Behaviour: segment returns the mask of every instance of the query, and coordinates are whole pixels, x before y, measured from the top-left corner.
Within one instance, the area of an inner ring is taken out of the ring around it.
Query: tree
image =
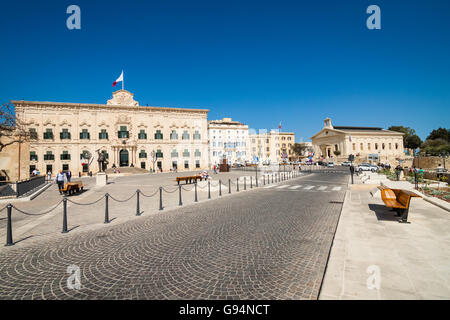
[[[426,140],[432,140],[441,139],[447,142],[448,143],[450,143],[450,129],[440,128],[433,130],[429,135]]]
[[[403,143],[405,148],[414,150],[421,146],[422,142],[422,140],[416,134],[415,130],[409,127],[399,126],[392,126],[387,129],[389,130],[404,133],[403,138]]]
[[[28,124],[18,117],[17,116],[14,110],[14,105],[10,103],[4,103],[0,108],[0,152],[6,147],[15,143],[22,143],[30,140],[31,134],[28,128]]]
[[[423,143],[419,136],[418,136],[415,134],[407,137],[406,140],[405,144],[404,144],[406,148],[415,150],[415,149],[419,148],[422,144]]]
[[[297,156],[301,156],[303,153],[308,147],[305,145],[298,143],[294,143],[291,148],[295,155]]]
[[[334,153],[336,157],[337,155],[337,157],[342,153],[338,150],[335,150]]]

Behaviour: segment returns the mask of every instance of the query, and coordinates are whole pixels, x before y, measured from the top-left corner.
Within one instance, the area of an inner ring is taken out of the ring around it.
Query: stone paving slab
[[[412,199],[408,218],[409,224],[398,223],[398,217],[384,205],[377,192],[373,198],[370,193],[377,185],[354,185],[348,191],[333,244],[328,265],[319,299],[450,299],[450,255],[450,215],[445,211],[419,198]],[[368,278],[376,273],[367,269],[372,266],[378,267],[380,278],[379,288],[369,289],[367,285]]]

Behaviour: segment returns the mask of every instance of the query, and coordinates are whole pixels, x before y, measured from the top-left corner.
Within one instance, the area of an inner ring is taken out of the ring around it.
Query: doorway
[[[120,167],[128,167],[129,165],[129,154],[128,150],[122,149],[119,154],[120,156]]]

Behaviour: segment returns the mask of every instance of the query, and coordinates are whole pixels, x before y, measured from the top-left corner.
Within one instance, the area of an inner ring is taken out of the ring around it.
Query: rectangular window
[[[44,153],[44,160],[54,160],[54,156],[51,151],[47,151],[45,155]]]
[[[62,166],[62,170],[65,171],[69,170],[69,165],[67,164],[63,164]],[[84,167],[82,168],[84,169]],[[84,170],[82,171],[84,172]],[[87,165],[86,166],[87,168]]]
[[[196,130],[193,135],[194,140],[200,140],[201,138],[201,137],[200,133]]]
[[[52,173],[53,172],[51,163],[50,165],[46,165],[46,175],[48,172]]]
[[[71,158],[70,153],[69,155],[68,151],[63,151],[62,155],[61,153],[60,156],[60,160],[70,160]]]
[[[177,169],[177,161],[172,161],[172,167],[173,169]]]
[[[173,129],[170,135],[170,139],[173,140],[178,140],[178,135],[176,131],[174,130]]]
[[[190,137],[189,133],[185,130],[182,135],[182,140],[189,140],[190,138]]]
[[[30,165],[29,168],[29,173],[32,174],[32,173],[36,168],[36,166],[34,165]]]
[[[145,131],[146,130],[142,130],[142,128],[138,134],[138,139],[147,139],[147,135]]]
[[[62,129],[62,132],[60,132],[60,138],[61,140],[66,139],[71,139],[71,135],[69,131],[67,130],[69,129]]]
[[[90,139],[90,134],[87,129],[82,129],[82,132],[80,132],[80,139]]]
[[[44,139],[53,139],[53,134],[52,129],[46,129],[46,132],[44,132]]]
[[[200,168],[200,160],[196,160],[196,168]]]
[[[127,131],[127,127],[125,126],[120,126],[120,130],[118,132],[118,138],[129,138],[129,132]]]
[[[163,135],[160,130],[156,130],[156,132],[154,136],[155,136],[155,140],[161,140],[163,139]]]
[[[185,149],[183,153],[183,157],[189,157],[190,155],[189,151],[186,149]]]
[[[99,134],[99,139],[102,140],[102,139],[107,140],[108,138],[108,134],[106,130],[107,129],[101,129],[101,132]]]
[[[145,150],[141,150],[141,152],[139,154],[139,158],[147,158],[147,154],[146,154]]]
[[[174,158],[178,158],[178,156],[179,156],[177,151],[175,150],[174,149],[171,153],[171,157]]]
[[[141,167],[142,169],[146,169],[146,166],[145,162],[141,162]]]
[[[30,161],[37,161],[38,159],[38,157],[34,151],[31,151],[30,154]]]
[[[184,168],[187,169],[189,169],[189,161],[186,160],[184,164]]]
[[[201,155],[201,151],[200,153],[199,149],[196,149],[194,154],[196,158],[197,157],[200,157]]]
[[[30,139],[35,140],[38,138],[37,132],[35,128],[30,128],[29,131]]]
[[[159,148],[156,153],[156,158],[163,158],[163,154],[161,150]]]

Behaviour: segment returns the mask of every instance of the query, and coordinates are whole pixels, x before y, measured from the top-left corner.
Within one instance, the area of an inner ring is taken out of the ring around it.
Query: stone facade
[[[0,176],[4,176],[2,179],[13,182],[28,179],[30,175],[29,173],[30,153],[30,143],[27,141],[25,141],[20,143],[16,142],[12,144],[5,146],[0,153]],[[13,140],[9,137],[1,137],[0,139],[3,139],[2,143],[8,143]]]
[[[403,133],[386,130],[376,127],[360,127],[338,126],[332,126],[331,119],[327,118],[324,121],[324,127],[318,133],[311,137],[315,160],[337,161],[339,162],[347,160],[350,154],[354,154],[356,163],[364,162],[383,163],[388,163],[392,165],[398,165],[398,160],[402,160],[405,158],[403,142]],[[334,154],[337,150],[339,155]]]
[[[128,167],[132,166],[148,170],[160,168],[164,172],[176,167],[178,171],[206,169],[208,164],[207,116],[208,110],[140,106],[131,93],[125,90],[117,90],[106,104],[91,104],[21,101],[11,101],[15,106],[17,115],[25,119],[31,129],[36,135],[37,139],[32,140],[30,144],[30,166],[35,166],[39,171],[44,172],[70,169],[74,175],[80,173],[85,174],[89,171],[95,172],[99,171],[97,160],[97,150],[106,153],[109,169],[114,164],[118,167]],[[89,162],[85,154],[91,154]]]
[[[217,165],[222,162],[222,158],[226,158],[229,164],[238,163],[244,163],[251,160],[248,150],[248,125],[235,121],[230,118],[224,118],[221,120],[212,120],[208,122],[209,152],[210,162],[210,166]]]
[[[281,163],[283,153],[286,153],[288,161],[293,161],[295,156],[291,148],[295,142],[295,134],[288,132],[280,132],[277,130],[272,130],[268,133],[265,129],[258,132],[252,131],[249,136],[250,153],[253,161],[257,156],[260,162]]]

